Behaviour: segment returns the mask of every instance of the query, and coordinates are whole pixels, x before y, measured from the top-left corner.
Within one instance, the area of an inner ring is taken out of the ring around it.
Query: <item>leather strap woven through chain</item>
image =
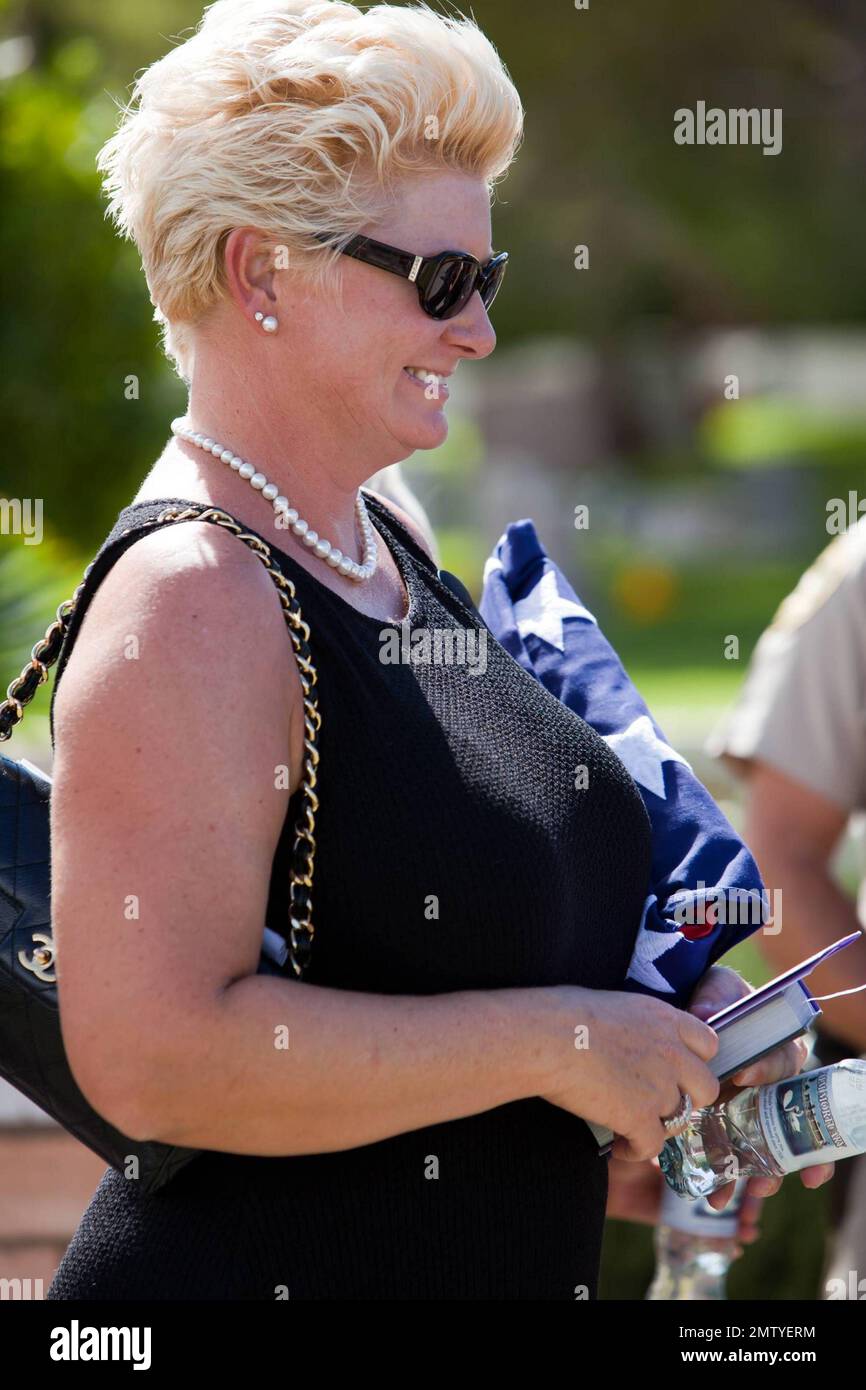
[[[289,932],[286,938],[292,970],[300,978],[309,964],[314,933],[312,918],[312,895],[315,848],[315,816],[319,805],[315,790],[319,757],[316,744],[321,721],[315,690],[317,676],[309,646],[310,629],[303,618],[294,585],[272,561],[270,547],[257,536],[246,533],[231,514],[204,505],[167,509],[143,525],[199,520],[222,526],[237,536],[258,556],[277,588],[302,683],[305,724],[305,756],[301,783],[302,807],[295,825],[295,837],[290,864]],[[0,742],[9,739],[13,728],[23,719],[23,707],[31,701],[38,687],[47,680],[50,667],[56,662],[84,586],[83,580],[72,596],[57,607],[55,619],[32,649],[30,661],[7,689],[7,699],[0,704]],[[93,566],[93,561],[84,572],[85,581]]]

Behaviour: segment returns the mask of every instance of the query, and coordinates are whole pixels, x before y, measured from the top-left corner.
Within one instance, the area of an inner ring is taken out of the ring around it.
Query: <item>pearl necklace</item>
[[[225,462],[267,500],[272,502],[274,511],[285,516],[287,525],[315,555],[322,559],[338,573],[354,581],[368,580],[376,569],[378,547],[374,531],[360,488],[355,501],[356,514],[363,539],[363,560],[360,564],[320,537],[279,492],[276,485],[268,481],[265,475],[226,446],[190,428],[183,417],[178,417],[171,424],[172,433],[184,439]]]

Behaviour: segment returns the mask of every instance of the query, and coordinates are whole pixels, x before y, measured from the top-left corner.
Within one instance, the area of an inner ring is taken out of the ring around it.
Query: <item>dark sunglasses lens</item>
[[[454,256],[443,259],[437,268],[424,294],[424,307],[427,313],[437,318],[447,318],[456,315],[464,306],[474,291],[476,278],[476,268],[473,261]]]
[[[481,296],[486,309],[492,305],[504,278],[507,265],[507,261],[501,261],[491,268],[481,289]]]
[[[439,319],[446,319],[454,316],[461,311],[477,288],[480,292],[485,308],[489,308],[497,294],[505,273],[507,261],[499,261],[485,274],[479,275],[476,262],[455,256],[445,259],[438,267],[425,293],[423,301],[426,312]]]

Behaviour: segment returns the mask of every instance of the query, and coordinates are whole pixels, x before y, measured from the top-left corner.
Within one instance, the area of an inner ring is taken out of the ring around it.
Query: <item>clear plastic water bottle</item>
[[[666,1184],[663,1190],[659,1220],[654,1239],[656,1262],[654,1278],[645,1299],[655,1301],[722,1300],[726,1298],[726,1278],[736,1250],[739,1215],[748,1180],[744,1177],[737,1182],[733,1196],[723,1210],[717,1211],[703,1198],[685,1201]]]
[[[866,1061],[854,1057],[773,1083],[740,1089],[732,1098],[693,1113],[687,1129],[666,1143],[658,1159],[668,1184],[683,1197],[701,1197],[742,1176],[779,1176],[812,1166],[866,1153]]]

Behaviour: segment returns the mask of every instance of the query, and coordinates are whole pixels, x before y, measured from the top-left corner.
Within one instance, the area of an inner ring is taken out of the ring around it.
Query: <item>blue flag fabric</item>
[[[753,857],[683,756],[671,747],[596,621],[543,548],[530,519],[510,524],[485,564],[480,612],[495,638],[527,671],[600,734],[625,765],[639,788],[652,825],[651,879],[623,989],[647,993],[685,1009],[700,977],[725,952],[770,920],[767,897]]]

